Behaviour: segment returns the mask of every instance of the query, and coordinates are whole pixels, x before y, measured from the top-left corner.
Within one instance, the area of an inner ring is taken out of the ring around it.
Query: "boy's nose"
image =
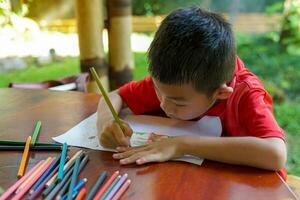
[[[173,111],[169,103],[168,104],[166,100],[162,98],[160,105],[160,106],[164,111],[165,112],[168,114],[173,114]]]

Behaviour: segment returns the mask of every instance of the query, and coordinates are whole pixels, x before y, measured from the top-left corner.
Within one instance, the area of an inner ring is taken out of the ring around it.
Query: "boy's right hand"
[[[109,148],[115,148],[120,146],[124,146],[126,147],[130,146],[130,138],[133,132],[129,125],[127,123],[123,122],[122,122],[124,129],[123,131],[117,122],[113,121],[109,121],[111,122],[104,124],[102,128],[99,132],[99,139],[102,146]]]

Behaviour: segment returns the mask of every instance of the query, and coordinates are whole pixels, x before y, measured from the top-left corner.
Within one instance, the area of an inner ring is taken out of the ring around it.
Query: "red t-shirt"
[[[274,117],[272,109],[272,99],[266,91],[258,78],[246,68],[241,60],[237,56],[236,61],[236,65],[233,79],[229,84],[234,90],[230,97],[225,100],[218,101],[215,105],[202,115],[196,119],[199,120],[205,116],[216,116],[220,118],[222,126],[222,136],[250,136],[263,138],[276,137],[283,139],[285,142],[285,136],[283,130],[278,125]],[[133,81],[122,86],[118,91],[123,100],[128,106],[134,114],[140,114],[160,110],[160,103],[155,92],[151,77],[147,77],[140,81]],[[286,171],[284,169],[279,171],[279,174],[286,180]]]

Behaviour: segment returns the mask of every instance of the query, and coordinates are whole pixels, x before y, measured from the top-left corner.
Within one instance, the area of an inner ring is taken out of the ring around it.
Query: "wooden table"
[[[286,199],[297,199],[286,184],[276,173],[252,168],[219,163],[206,160],[202,166],[198,166],[186,163],[177,162],[155,163],[138,166],[134,165],[120,166],[118,162],[112,159],[112,153],[90,150],[86,150],[90,157],[90,159],[80,176],[88,178],[88,188],[94,183],[98,176],[103,170],[107,170],[110,174],[119,169],[122,174],[127,173],[132,181],[130,188],[125,194],[122,199],[134,199],[138,200],[151,199],[160,199],[164,200],[169,199],[226,199],[230,200],[239,199]],[[45,90],[34,90],[0,89],[0,139],[21,140],[25,140],[27,136],[32,134],[33,128],[37,120],[41,120],[43,124],[39,137],[39,142],[52,142],[51,137],[59,135],[63,133],[96,111],[99,96],[95,94],[85,94],[77,92],[61,92]],[[2,151],[0,154],[0,185],[4,190],[17,180],[16,176],[21,158],[22,152],[16,152]],[[31,168],[37,162],[50,156],[58,155],[60,152],[50,152],[42,151],[40,152],[31,152],[27,169]],[[78,149],[72,148],[68,155],[72,155]]]

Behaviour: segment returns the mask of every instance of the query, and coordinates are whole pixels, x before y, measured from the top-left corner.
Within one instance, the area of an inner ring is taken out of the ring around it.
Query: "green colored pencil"
[[[38,121],[36,124],[33,135],[32,134],[31,146],[34,146],[37,140],[38,135],[42,124],[41,121]]]
[[[96,81],[97,84],[110,110],[115,120],[118,124],[122,130],[126,130],[125,129],[118,116],[118,115],[114,109],[110,100],[104,88],[101,83],[100,79],[97,74],[95,69],[94,68],[93,66],[92,68],[90,68],[91,73]]]
[[[102,196],[100,199],[101,200],[107,199],[106,198],[111,191],[117,183],[121,177],[121,175],[119,175],[113,182]]]

